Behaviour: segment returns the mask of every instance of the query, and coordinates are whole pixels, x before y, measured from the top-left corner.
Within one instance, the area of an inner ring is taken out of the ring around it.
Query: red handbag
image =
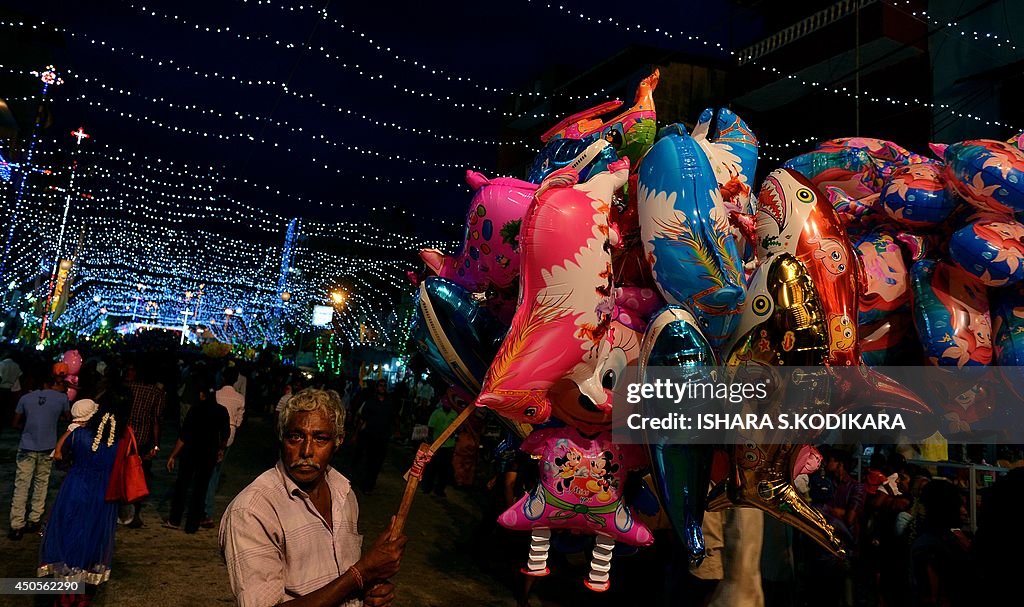
[[[134,433],[129,426],[119,444],[105,498],[106,501],[126,503],[133,503],[146,497],[149,493]]]

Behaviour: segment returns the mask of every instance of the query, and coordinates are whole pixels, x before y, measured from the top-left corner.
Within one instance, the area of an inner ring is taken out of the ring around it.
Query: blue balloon
[[[951,259],[961,268],[979,279],[988,286],[1008,286],[1024,280],[1024,226],[1008,217],[983,217],[963,227],[954,233],[949,242],[949,251]]]
[[[1013,287],[995,291],[993,298],[992,317],[996,363],[1000,366],[1000,371],[1005,382],[1019,399],[1024,397],[1024,285],[1017,285]]]
[[[652,479],[670,522],[686,549],[692,563],[699,564],[704,556],[705,548],[702,530],[703,514],[706,508],[713,448],[707,445],[669,443],[663,433],[662,436],[646,435],[652,466]],[[694,318],[686,309],[679,306],[668,306],[657,313],[649,324],[641,345],[640,381],[644,383],[654,381],[653,367],[669,368],[673,381],[697,380],[706,379],[704,370],[717,364],[714,351],[697,326]],[[647,415],[665,414],[653,410],[645,404]],[[664,368],[656,375],[664,379]]]
[[[698,142],[690,136],[682,125],[676,124],[662,129],[658,140],[643,159],[638,174],[637,204],[645,253],[653,259],[652,270],[660,291],[668,302],[687,306],[696,316],[702,330],[713,347],[720,348],[731,335],[739,319],[746,296],[742,260],[729,226],[728,217],[710,161]]]
[[[476,302],[469,291],[448,280],[438,277],[428,277],[421,283],[417,298],[411,334],[431,369],[446,379],[471,394],[477,394],[486,371],[494,357],[507,328]]]
[[[742,174],[746,176],[749,183],[753,183],[756,170],[758,155],[758,143],[755,135],[742,118],[727,108],[708,108],[703,111],[698,120],[695,130],[704,128],[705,123],[708,133],[707,139],[716,146],[727,147],[728,151],[739,159]]]
[[[549,141],[536,156],[528,174],[527,181],[538,184],[551,173],[570,164],[592,144],[600,139],[600,133],[594,133],[582,139],[568,139],[560,137]],[[602,150],[593,160],[579,168],[580,182],[586,181],[589,177],[605,170],[609,164],[616,161],[618,157],[613,147],[609,145]]]

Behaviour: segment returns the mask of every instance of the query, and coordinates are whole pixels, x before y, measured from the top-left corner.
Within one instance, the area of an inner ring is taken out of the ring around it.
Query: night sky
[[[151,0],[94,0],[72,3],[52,0],[40,2],[0,2],[5,13],[66,28],[70,33],[33,39],[33,52],[78,75],[58,90],[53,107],[56,124],[46,135],[54,137],[82,124],[101,142],[151,157],[214,167],[225,175],[248,179],[306,197],[355,204],[344,212],[299,204],[240,185],[236,196],[255,205],[287,215],[374,221],[425,238],[457,240],[468,199],[460,180],[466,166],[494,174],[502,116],[453,105],[462,103],[512,111],[513,91],[522,90],[543,74],[578,75],[632,45],[640,44],[722,59],[722,54],[696,43],[625,30],[625,24],[697,33],[710,40],[738,46],[756,36],[741,10],[722,3],[647,2],[640,7],[626,3],[563,3],[573,16],[540,0],[425,2],[269,2],[233,0],[210,2]],[[167,60],[208,73],[287,84],[291,92],[316,95],[316,102],[285,94],[280,86],[248,86],[214,77],[200,77],[169,67]],[[442,221],[403,221],[395,214],[367,212],[366,206],[392,204]],[[154,126],[150,120],[210,133],[252,136],[265,142],[206,138]],[[374,124],[372,120],[464,138],[485,139],[488,143],[450,142]],[[36,67],[15,53],[2,62],[19,67]],[[613,17],[622,26],[579,19],[580,9],[593,19]],[[407,88],[436,96],[434,100],[403,91]],[[574,102],[578,110],[604,99]],[[321,107],[320,103],[354,112],[356,116]],[[333,147],[312,137],[325,137],[343,147]],[[119,112],[131,113],[142,120],[120,118]],[[221,112],[225,118],[203,114],[201,110]],[[267,125],[268,121],[287,121],[287,126]],[[423,166],[420,160],[452,166]],[[317,14],[326,7],[329,21]],[[398,155],[414,162],[385,158]],[[195,103],[197,111],[180,108]],[[431,70],[411,65],[416,60]]]

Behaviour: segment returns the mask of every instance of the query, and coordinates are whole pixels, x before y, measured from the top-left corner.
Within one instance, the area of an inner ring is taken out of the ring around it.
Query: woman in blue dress
[[[72,463],[53,506],[40,549],[40,565],[37,572],[38,577],[53,575],[56,579],[81,582],[93,586],[87,589],[88,595],[95,591],[95,587],[109,579],[113,555],[118,503],[105,501],[105,497],[120,440],[127,426],[128,416],[114,414],[110,407],[101,406],[86,425],[69,434],[63,452],[70,453]],[[88,604],[87,595],[78,595],[76,604]]]

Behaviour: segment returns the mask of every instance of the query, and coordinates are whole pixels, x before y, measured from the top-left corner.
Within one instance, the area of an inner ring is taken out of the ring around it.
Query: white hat
[[[71,410],[74,422],[83,422],[87,421],[97,412],[99,407],[97,403],[90,399],[82,399],[77,401],[72,405]]]

